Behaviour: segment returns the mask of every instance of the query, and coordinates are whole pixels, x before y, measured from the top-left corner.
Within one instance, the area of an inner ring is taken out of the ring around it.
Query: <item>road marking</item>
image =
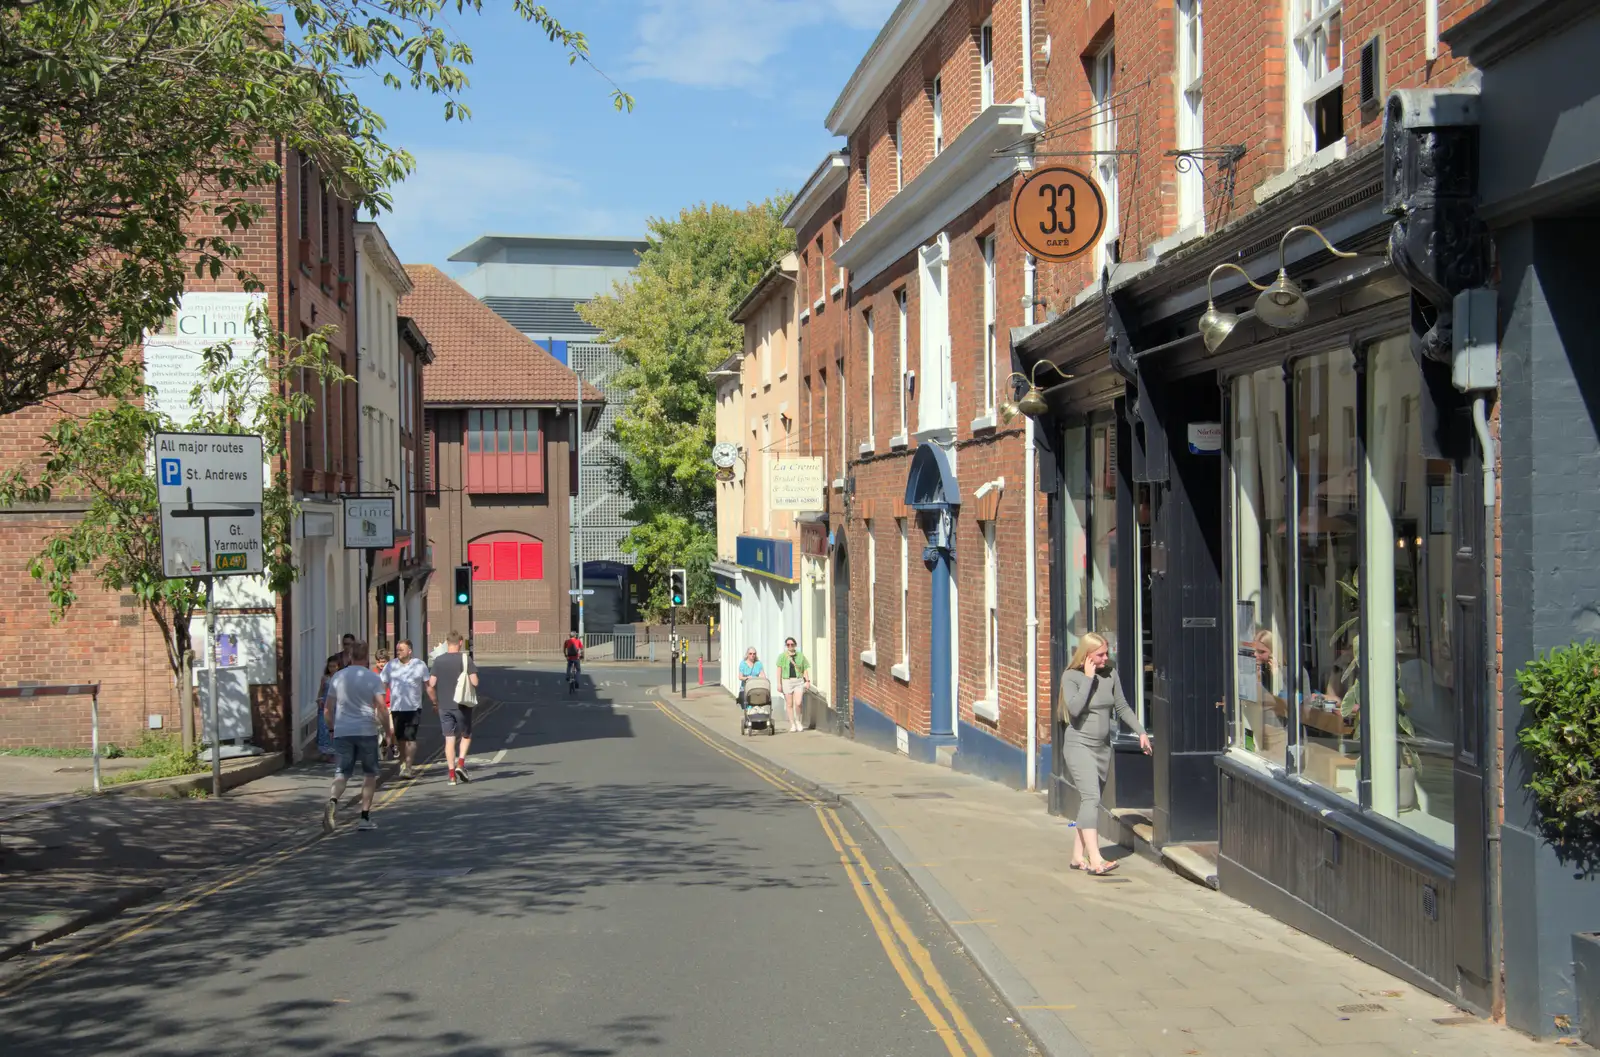
[[[140,912],[141,923],[96,940],[77,950],[63,952],[44,959],[36,966],[0,983],[0,999],[4,999],[70,966],[86,961],[101,952],[153,929],[167,918],[192,908],[205,899],[249,880],[318,844],[328,835],[314,831],[289,847],[280,850],[261,862],[240,867],[213,883],[189,895],[177,898]],[[442,746],[413,772],[413,776],[386,790],[375,799],[372,810],[378,810],[393,804],[442,758]],[[498,708],[497,704],[482,706],[481,719],[493,714]],[[354,832],[346,825],[339,828],[347,833]]]
[[[491,765],[496,765],[501,763],[507,754],[507,749],[501,749],[494,755],[490,761]]]
[[[507,734],[505,739],[508,746],[511,741],[517,736],[517,732],[514,730]]]
[[[926,947],[917,940],[898,908],[881,885],[871,864],[834,809],[783,777],[717,742],[659,699],[654,703],[659,711],[704,744],[747,769],[791,797],[812,807],[825,833],[840,856],[841,863],[883,949],[914,1001],[923,1011],[953,1057],[966,1057],[968,1050],[961,1047],[964,1041],[974,1057],[993,1057],[989,1049],[949,989]],[[920,973],[919,981],[906,964],[907,955]],[[927,996],[930,990],[950,1020]]]

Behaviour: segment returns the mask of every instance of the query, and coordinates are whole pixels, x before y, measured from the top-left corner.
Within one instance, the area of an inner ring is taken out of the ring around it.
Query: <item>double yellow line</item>
[[[0,983],[0,998],[6,998],[45,978],[88,959],[100,952],[132,939],[156,927],[169,917],[192,908],[204,899],[244,883],[316,845],[325,836],[319,832],[308,836],[256,863],[237,869],[209,885],[141,912],[141,922],[79,948],[44,958],[35,966]],[[395,803],[422,777],[422,773],[442,758],[442,746],[420,766],[413,776],[375,797],[373,810],[379,810]],[[484,706],[486,717],[499,707],[497,703]]]
[[[657,698],[655,705],[664,715],[713,750],[741,765],[790,797],[812,808],[839,858],[846,875],[886,955],[914,1002],[922,1011],[953,1057],[993,1057],[990,1050],[962,1009],[935,964],[929,951],[916,937],[901,912],[885,890],[863,850],[849,832],[835,809],[778,773],[725,746]]]

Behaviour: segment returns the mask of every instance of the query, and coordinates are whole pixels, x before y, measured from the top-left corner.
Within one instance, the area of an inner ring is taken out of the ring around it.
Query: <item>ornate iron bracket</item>
[[[1220,199],[1225,199],[1227,211],[1231,214],[1234,202],[1238,165],[1247,152],[1247,146],[1240,144],[1217,146],[1205,146],[1180,150],[1166,150],[1165,155],[1174,159],[1176,171],[1180,173],[1195,171],[1200,173],[1203,185]],[[1220,185],[1212,185],[1215,180],[1220,180]],[[1212,171],[1207,173],[1208,165]]]

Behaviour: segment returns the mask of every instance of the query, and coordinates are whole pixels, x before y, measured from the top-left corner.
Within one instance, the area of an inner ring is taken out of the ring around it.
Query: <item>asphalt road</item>
[[[0,1054],[22,1055],[371,1054],[441,1057],[789,1054],[1014,1056],[1034,1052],[1007,1009],[862,825],[845,809],[779,787],[662,710],[653,691],[665,682],[665,666],[592,668],[578,694],[568,694],[556,667],[487,669],[484,689],[498,704],[480,711],[471,784],[449,788],[440,768],[381,792],[377,832],[355,832],[353,808],[336,834],[255,863],[192,894],[41,951],[0,984]],[[437,745],[437,724],[424,724],[424,753]]]

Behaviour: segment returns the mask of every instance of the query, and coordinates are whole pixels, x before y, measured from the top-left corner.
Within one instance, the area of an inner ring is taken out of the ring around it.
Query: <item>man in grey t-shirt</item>
[[[337,804],[359,759],[363,773],[360,831],[376,829],[370,815],[379,770],[378,744],[380,731],[393,735],[389,713],[383,706],[384,683],[368,666],[368,648],[366,643],[357,641],[350,646],[351,665],[330,677],[326,701],[326,718],[332,733],[337,763],[331,795],[323,811],[323,829],[329,833],[334,829]]]

